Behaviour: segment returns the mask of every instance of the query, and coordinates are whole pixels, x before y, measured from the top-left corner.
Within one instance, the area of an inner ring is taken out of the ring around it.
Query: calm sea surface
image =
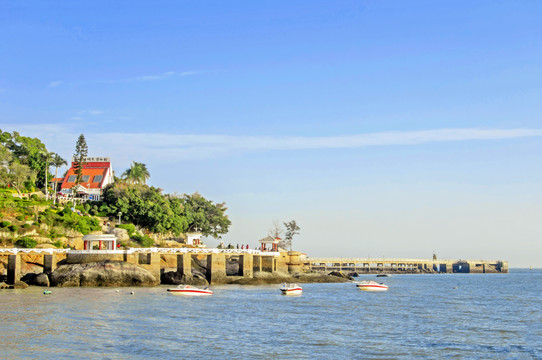
[[[154,288],[108,288],[52,288],[52,295],[43,295],[43,287],[20,290],[0,291],[0,358],[106,358],[110,359],[177,358],[213,358],[342,359],[357,358],[380,359],[436,358],[479,359],[542,359],[542,270],[512,270],[510,274],[399,275],[381,279],[391,287],[386,293],[370,293],[359,291],[353,283],[333,284],[305,284],[303,296],[297,297],[281,296],[277,286],[213,286],[214,295],[210,297],[188,298],[168,294],[165,286]],[[376,279],[373,275],[359,278]]]

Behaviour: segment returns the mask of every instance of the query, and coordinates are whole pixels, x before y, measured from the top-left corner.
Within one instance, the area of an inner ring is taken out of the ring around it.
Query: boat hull
[[[386,291],[388,290],[388,286],[384,285],[366,284],[358,284],[357,286],[360,290],[364,291],[379,292]]]
[[[301,288],[298,288],[294,289],[281,289],[282,294],[285,295],[300,295],[302,294],[302,290]]]
[[[187,290],[171,289],[166,290],[173,295],[190,296],[208,296],[213,294],[213,292],[209,290],[201,290],[191,289]]]

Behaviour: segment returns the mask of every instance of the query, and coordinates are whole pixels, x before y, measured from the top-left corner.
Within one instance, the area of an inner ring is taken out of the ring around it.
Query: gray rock
[[[50,286],[50,282],[48,277],[47,274],[43,273],[39,273],[34,279],[33,283],[29,285],[41,286],[48,287]]]
[[[117,237],[117,241],[126,241],[130,239],[128,232],[126,229],[116,228],[112,228],[111,231],[112,235],[113,234]]]
[[[39,286],[43,286],[48,287],[50,284],[47,274],[43,273],[26,273],[20,280],[29,285]]]
[[[350,280],[353,280],[352,276],[350,276],[339,271],[333,271],[327,275],[332,276],[333,276],[342,278]]]
[[[178,272],[164,272],[161,276],[161,283],[164,284],[177,285],[181,284],[194,285],[209,285],[208,281],[204,277],[200,276],[190,276],[182,275]]]
[[[16,281],[14,285],[13,284],[13,289],[24,289],[28,288],[28,285],[24,282],[20,281]]]
[[[114,287],[129,286],[154,286],[159,284],[159,279],[157,279],[147,270],[136,265],[121,261],[111,261],[107,260],[99,262],[79,264],[69,264],[59,266],[50,276],[51,286],[67,287],[68,286],[110,286]]]

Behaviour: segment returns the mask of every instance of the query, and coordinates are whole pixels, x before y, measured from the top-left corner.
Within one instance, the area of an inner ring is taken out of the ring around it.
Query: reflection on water
[[[213,286],[214,295],[210,297],[187,298],[167,294],[166,287],[148,288],[52,288],[52,295],[43,295],[43,288],[31,288],[23,290],[5,290],[1,292],[0,339],[1,358],[109,358],[113,359],[166,357],[217,358],[376,358],[448,357],[469,358],[542,358],[542,315],[540,308],[542,297],[542,272],[525,270],[508,274],[474,275],[399,275],[381,280],[390,286],[389,292],[371,293],[359,291],[352,283],[336,284],[304,284],[303,296],[297,297],[282,296],[277,286]]]

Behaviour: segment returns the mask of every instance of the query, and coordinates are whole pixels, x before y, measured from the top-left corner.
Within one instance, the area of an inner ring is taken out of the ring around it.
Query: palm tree
[[[55,153],[53,153],[51,161],[51,165],[55,167],[55,178],[59,177],[58,176],[58,168],[67,164],[66,160],[65,160],[59,155]],[[55,181],[54,184],[54,203],[56,203],[57,194],[57,190],[56,185],[57,187],[57,181]]]
[[[134,161],[130,167],[130,168],[125,171],[122,176],[127,183],[132,184],[146,184],[146,182],[150,177],[149,172],[145,164],[136,162]]]

